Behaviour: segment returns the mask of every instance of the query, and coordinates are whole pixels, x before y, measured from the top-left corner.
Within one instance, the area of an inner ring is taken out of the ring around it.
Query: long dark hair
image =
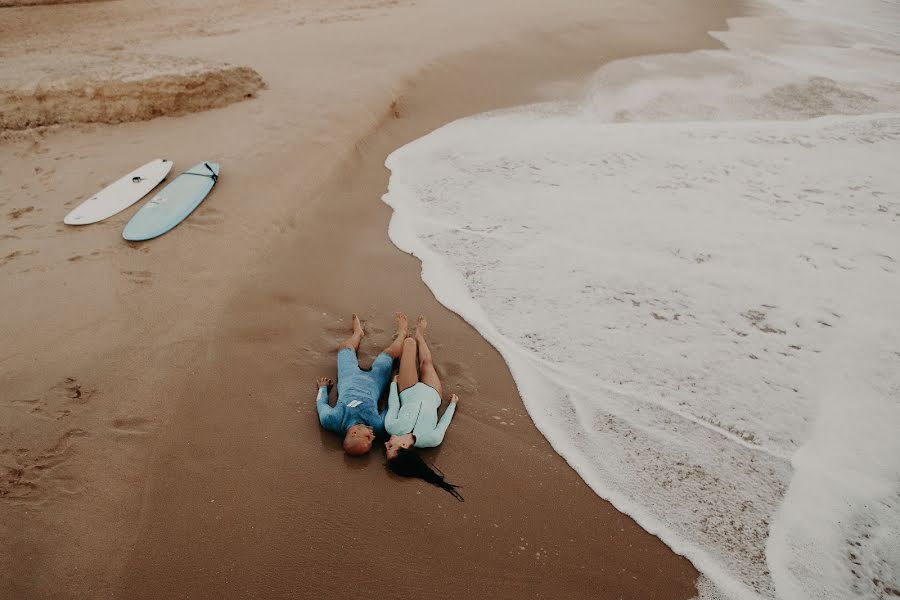
[[[388,460],[386,465],[389,470],[398,476],[419,478],[429,483],[445,490],[455,497],[459,501],[463,503],[464,499],[457,490],[459,486],[445,482],[443,473],[428,466],[416,452],[406,448],[400,448],[396,457]]]

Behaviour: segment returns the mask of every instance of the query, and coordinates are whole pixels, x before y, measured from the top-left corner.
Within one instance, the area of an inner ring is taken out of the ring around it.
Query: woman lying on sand
[[[443,396],[441,383],[433,365],[431,354],[424,337],[427,322],[423,316],[418,318],[414,338],[407,338],[403,343],[399,372],[391,384],[384,424],[385,430],[391,437],[385,444],[388,468],[397,475],[420,478],[447,491],[461,502],[463,497],[456,491],[457,486],[445,482],[442,474],[431,469],[411,447],[435,447],[442,442],[459,400],[455,393],[451,396],[449,405],[440,420],[437,413]]]

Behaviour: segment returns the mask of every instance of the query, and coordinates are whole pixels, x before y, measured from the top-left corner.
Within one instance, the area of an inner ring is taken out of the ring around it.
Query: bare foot
[[[394,336],[395,339],[399,338],[403,338],[407,337],[408,333],[408,320],[406,315],[401,311],[395,312],[395,317],[397,321],[397,330]]]
[[[424,340],[424,335],[427,328],[427,319],[423,316],[419,316],[416,323],[415,337],[422,337]]]
[[[357,334],[364,335],[364,331],[359,318],[357,314],[353,312],[352,319],[352,333]]]

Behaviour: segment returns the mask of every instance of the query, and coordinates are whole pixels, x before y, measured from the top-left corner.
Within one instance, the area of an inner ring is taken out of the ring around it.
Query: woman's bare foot
[[[402,311],[398,311],[394,314],[397,321],[397,330],[394,336],[395,339],[401,339],[407,337],[408,333],[408,320],[406,315]]]
[[[420,337],[424,339],[424,335],[427,328],[427,319],[423,316],[419,316],[416,323],[415,335],[416,339]]]

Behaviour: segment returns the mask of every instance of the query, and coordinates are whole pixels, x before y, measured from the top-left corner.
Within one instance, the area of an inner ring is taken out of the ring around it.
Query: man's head
[[[348,455],[355,456],[360,456],[368,453],[371,448],[375,436],[371,427],[361,424],[352,425],[347,431],[343,443],[343,448]]]

